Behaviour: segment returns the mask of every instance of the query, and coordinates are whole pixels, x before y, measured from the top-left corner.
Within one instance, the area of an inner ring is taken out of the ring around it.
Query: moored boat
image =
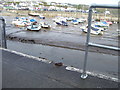
[[[18,27],[22,27],[27,26],[31,24],[28,18],[26,17],[16,17],[12,22],[12,24]]]
[[[51,28],[51,24],[50,26],[49,24],[44,22],[40,22],[41,27],[44,28]]]
[[[29,25],[31,26],[27,26],[27,30],[34,31],[38,31],[42,28],[41,27],[40,25]]]
[[[77,25],[79,22],[75,19],[76,20],[72,20],[71,23],[75,25]]]
[[[45,19],[45,16],[41,15],[39,15],[40,20],[41,19]]]
[[[35,21],[30,24],[32,25],[27,26],[27,30],[34,31],[39,31],[41,29],[41,25],[38,24],[37,21]],[[34,20],[33,18],[32,20]]]
[[[110,25],[114,24],[110,21],[105,21]]]
[[[68,26],[68,23],[67,22],[58,20],[59,21],[54,22],[58,25]]]
[[[101,35],[103,34],[102,28],[98,28],[91,26],[91,28],[90,33],[96,35],[102,34]],[[81,30],[86,33],[88,32],[88,26],[85,26],[81,27]]]
[[[29,16],[31,16],[37,17],[41,14],[37,13],[28,13]]]
[[[96,22],[95,25],[96,27],[100,27],[105,29],[106,31],[108,29],[109,25],[107,22]]]

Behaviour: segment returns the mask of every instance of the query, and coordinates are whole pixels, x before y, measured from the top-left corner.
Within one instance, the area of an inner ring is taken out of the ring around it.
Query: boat
[[[37,17],[41,14],[37,13],[30,13],[27,15]]]
[[[59,21],[55,21],[56,24],[59,25],[68,26],[68,23],[67,22],[58,20]]]
[[[76,18],[70,17],[69,18],[68,16],[67,21],[71,21],[75,19]]]
[[[21,20],[18,19],[14,19],[12,22],[13,26],[14,25],[19,21]]]
[[[38,21],[34,19],[30,19],[30,22],[35,23],[33,22],[37,22]]]
[[[114,24],[110,21],[105,21],[110,25]]]
[[[89,33],[96,35],[102,34],[101,35],[103,34],[102,28],[98,28],[91,26],[91,32]],[[87,33],[88,29],[88,26],[84,26],[80,28],[82,29],[81,30],[86,33]]]
[[[29,25],[31,26],[27,26],[27,30],[34,31],[38,31],[42,28],[41,27],[40,25]]]
[[[36,20],[32,19],[31,20],[31,25],[27,26],[27,30],[34,31],[39,31],[41,29],[41,25],[38,24]]]
[[[39,15],[40,20],[41,19],[45,19],[45,16],[41,15]]]
[[[51,28],[51,27],[48,23],[42,22],[40,22],[41,28]]]
[[[53,19],[51,19],[55,22],[59,21],[63,21],[67,22],[67,18],[65,17],[58,16],[56,17]]]
[[[76,20],[72,20],[71,23],[75,25],[77,25],[79,22],[75,19]]]
[[[75,19],[79,22],[77,23],[82,23],[86,22],[86,19],[80,18]]]
[[[16,17],[12,22],[12,24],[18,27],[22,27],[27,26],[31,24],[28,18],[26,17]]]
[[[15,25],[14,23],[15,26],[20,27],[25,27],[26,25],[26,23],[22,21],[18,21]]]
[[[95,25],[96,27],[100,27],[105,29],[106,31],[108,29],[109,25],[107,22],[96,22]]]
[[[105,31],[108,30],[104,28],[94,24],[91,24],[91,27],[93,27],[97,29],[101,29],[101,31]],[[87,25],[86,25],[87,27],[89,26]]]

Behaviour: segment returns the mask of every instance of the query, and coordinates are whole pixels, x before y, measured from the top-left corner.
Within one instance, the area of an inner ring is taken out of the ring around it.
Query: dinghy
[[[33,22],[33,24],[32,22],[30,26],[27,26],[27,30],[34,31],[39,31],[41,28],[41,24],[40,26],[37,22]]]
[[[27,30],[34,31],[38,31],[42,28],[41,27],[40,25],[29,25],[31,26],[27,26]]]

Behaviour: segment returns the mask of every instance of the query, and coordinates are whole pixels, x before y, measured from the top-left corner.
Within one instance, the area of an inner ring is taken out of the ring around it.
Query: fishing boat
[[[91,26],[91,32],[89,33],[96,35],[102,34],[101,35],[103,34],[102,28],[98,28]],[[88,29],[88,26],[84,26],[80,28],[82,29],[81,30],[86,33],[87,33]]]

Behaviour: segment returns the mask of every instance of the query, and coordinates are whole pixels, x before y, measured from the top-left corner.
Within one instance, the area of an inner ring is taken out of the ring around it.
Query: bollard
[[[0,18],[1,21],[2,19],[2,47],[7,49],[6,36],[5,25],[6,27],[5,20],[4,18]]]

